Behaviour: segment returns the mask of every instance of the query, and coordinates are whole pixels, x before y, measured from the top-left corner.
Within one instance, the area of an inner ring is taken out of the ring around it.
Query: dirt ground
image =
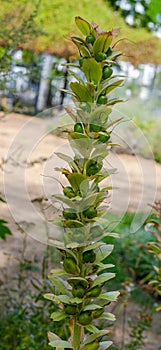
[[[55,192],[60,187],[55,179],[57,177],[59,182],[63,180],[58,178],[58,173],[54,171],[54,166],[58,160],[55,157],[54,152],[61,152],[70,153],[66,139],[63,139],[50,133],[51,129],[56,126],[58,117],[42,119],[12,113],[6,116],[0,115],[0,194],[6,199],[8,203],[1,203],[0,214],[0,218],[6,219],[13,234],[7,237],[7,242],[0,242],[0,268],[2,272],[10,263],[12,267],[17,264],[23,248],[24,236],[17,223],[32,221],[28,216],[32,216],[33,203],[40,203],[43,199],[51,201],[51,194]],[[112,184],[114,189],[107,199],[111,207],[111,211],[116,212],[122,217],[127,210],[143,213],[141,220],[144,220],[150,210],[149,204],[153,204],[154,200],[161,199],[161,166],[150,159],[144,159],[137,155],[133,155],[119,154],[113,151],[109,155],[106,161],[106,166],[117,168],[117,172],[108,179],[108,184]],[[146,335],[146,350],[157,350],[161,344],[161,320],[157,315],[154,321],[153,330]],[[25,255],[29,257],[37,251],[41,254],[45,249],[43,236],[35,236],[31,234],[32,237],[28,236]],[[134,313],[135,306],[130,304],[128,314]],[[117,328],[116,339],[119,338],[119,328]],[[133,226],[133,231],[136,227],[134,221]],[[26,218],[26,210],[28,214]]]

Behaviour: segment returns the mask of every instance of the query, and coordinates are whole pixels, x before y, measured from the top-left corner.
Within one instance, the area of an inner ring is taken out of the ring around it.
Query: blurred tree
[[[149,30],[157,30],[159,27],[161,23],[161,0],[112,0],[108,0],[115,10],[120,12],[123,17],[124,17],[127,24],[133,27],[145,27]]]

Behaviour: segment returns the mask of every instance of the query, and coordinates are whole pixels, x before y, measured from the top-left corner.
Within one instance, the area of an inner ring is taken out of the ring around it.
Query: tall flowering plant
[[[115,265],[104,264],[104,259],[110,255],[113,249],[113,245],[103,242],[104,237],[108,243],[108,237],[115,234],[108,231],[107,213],[108,209],[106,201],[110,186],[103,187],[102,182],[116,169],[106,169],[104,162],[112,145],[111,138],[112,127],[116,121],[111,121],[110,116],[113,105],[121,101],[121,99],[109,97],[110,92],[122,84],[123,79],[113,74],[113,66],[117,57],[122,53],[114,51],[114,40],[120,30],[103,31],[96,23],[90,23],[79,16],[75,18],[76,25],[81,32],[82,36],[72,36],[71,40],[77,47],[80,55],[78,64],[68,64],[70,74],[75,80],[70,83],[70,90],[65,91],[73,96],[74,107],[65,107],[73,122],[72,128],[65,128],[61,131],[67,133],[70,147],[73,153],[73,158],[63,153],[56,154],[67,163],[67,167],[56,169],[66,178],[67,186],[63,186],[63,193],[54,195],[55,200],[60,202],[62,206],[62,211],[59,219],[55,221],[61,232],[62,244],[55,243],[62,255],[62,269],[52,269],[49,278],[54,287],[55,292],[46,294],[45,297],[58,305],[58,311],[52,313],[51,318],[54,322],[62,321],[69,324],[70,334],[68,340],[61,339],[58,335],[49,332],[49,345],[57,349],[92,350],[107,349],[113,343],[107,337],[109,330],[102,330],[99,326],[99,320],[115,321],[115,316],[108,311],[108,305],[117,299],[119,292],[106,290],[103,285],[116,276],[108,270]],[[72,68],[79,68],[82,74],[77,75]]]

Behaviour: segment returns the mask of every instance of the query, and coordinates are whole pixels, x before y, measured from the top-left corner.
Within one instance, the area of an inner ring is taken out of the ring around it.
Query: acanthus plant
[[[73,157],[60,152],[56,155],[68,163],[68,167],[56,168],[66,178],[67,184],[61,194],[54,194],[54,199],[62,204],[62,212],[55,224],[60,227],[62,242],[52,241],[62,254],[63,269],[52,269],[49,278],[55,289],[55,293],[49,293],[44,296],[58,305],[58,311],[52,313],[51,317],[54,322],[62,321],[69,324],[70,335],[68,340],[64,340],[54,333],[49,333],[49,345],[57,349],[61,349],[104,350],[110,347],[112,342],[106,339],[109,331],[100,329],[99,320],[115,321],[115,316],[108,311],[107,305],[116,300],[120,292],[116,291],[109,292],[104,289],[104,284],[116,275],[112,272],[107,271],[115,265],[104,264],[104,259],[111,254],[114,245],[108,244],[108,236],[116,236],[108,230],[107,214],[108,208],[106,201],[110,186],[105,187],[101,186],[101,182],[114,173],[116,169],[106,169],[104,161],[113,145],[110,139],[113,126],[117,121],[111,121],[109,117],[112,110],[112,106],[122,100],[117,98],[109,99],[108,95],[114,89],[123,83],[123,79],[112,74],[116,58],[122,54],[113,50],[115,36],[119,33],[118,29],[110,31],[102,31],[99,26],[94,23],[90,23],[80,17],[76,17],[75,21],[78,28],[85,38],[74,36],[70,38],[77,47],[80,55],[79,64],[70,63],[68,66],[79,68],[84,76],[84,80],[70,69],[69,72],[76,81],[70,83],[70,90],[65,91],[72,95],[75,108],[65,107],[73,122],[72,128],[61,128],[68,136],[69,144],[73,153]],[[102,241],[106,237],[106,243]]]

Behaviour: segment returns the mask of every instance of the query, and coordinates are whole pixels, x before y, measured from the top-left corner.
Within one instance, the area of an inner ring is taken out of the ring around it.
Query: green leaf
[[[100,172],[102,173],[96,174],[97,176],[95,180],[95,184],[96,182],[97,184],[102,181],[106,178],[110,176],[110,175],[115,173],[117,169],[113,168],[114,169],[107,169],[109,170],[105,169],[107,170]]]
[[[91,194],[87,195],[84,199],[81,200],[79,208],[80,208],[80,211],[82,211],[86,209],[92,205],[95,205],[96,200],[98,195],[96,192],[95,194]]]
[[[112,268],[116,265],[110,264],[106,264],[100,263],[96,265],[99,267],[97,271],[98,272],[100,272],[104,270],[110,268]]]
[[[86,345],[94,341],[99,337],[103,337],[105,335],[109,333],[109,331],[107,330],[101,330],[97,332],[96,333],[89,336],[85,341],[83,345]]]
[[[100,316],[101,319],[105,319],[111,321],[115,321],[116,319],[115,315],[111,313],[106,312],[104,313]]]
[[[115,273],[104,273],[100,275],[96,277],[96,278],[92,284],[92,288],[98,285],[101,285],[111,279],[115,277]]]
[[[93,47],[94,56],[97,52],[106,52],[108,49],[112,41],[113,37],[111,32],[109,31],[110,32],[105,32],[99,35],[95,41]]]
[[[66,313],[61,311],[62,312],[57,311],[59,312],[53,312],[50,317],[52,319],[53,319],[54,322],[58,322],[66,318],[67,316],[67,314]]]
[[[86,178],[86,176],[81,174],[75,173],[68,175],[68,180],[73,188],[76,190],[79,189],[80,185]]]
[[[0,238],[3,238],[1,239],[6,240],[6,235],[9,234],[7,235],[12,235],[12,234],[9,228],[6,226],[7,222],[7,221],[0,219]]]
[[[75,22],[78,28],[83,34],[87,36],[88,35],[91,33],[91,27],[90,23],[85,20],[79,16],[76,16],[75,18]]]
[[[109,153],[109,151],[105,144],[98,144],[94,150],[93,151],[91,155],[91,159],[95,158],[101,155],[102,159],[103,160]]]
[[[66,286],[64,281],[59,277],[56,277],[52,275],[49,275],[49,279],[53,284],[59,291],[60,292],[63,294],[69,295],[70,294]]]
[[[99,350],[105,350],[109,348],[113,343],[112,341],[102,341],[104,342],[100,342],[99,345]]]
[[[120,294],[120,292],[116,291],[113,291],[109,292],[99,295],[99,299],[103,299],[107,300],[111,302],[116,301],[117,299]]]
[[[63,349],[68,348],[73,349],[73,346],[69,342],[61,340],[55,340],[50,342],[49,341],[49,345],[52,347],[59,349]]]
[[[76,154],[80,153],[83,157],[88,159],[90,156],[91,150],[92,152],[93,147],[96,142],[95,140],[87,139],[80,139],[80,138],[76,140],[72,139],[70,141],[71,146],[73,150],[74,150]]]
[[[50,331],[48,333],[48,338],[50,342],[56,340],[61,340],[59,336],[54,333]]]
[[[96,259],[95,263],[98,263],[105,259],[106,257],[110,255],[114,247],[114,245],[109,244],[106,244],[102,245],[98,250],[97,248],[96,255]]]
[[[51,269],[50,273],[54,275],[55,276],[61,276],[67,273],[66,272],[66,271],[62,269]]]
[[[92,325],[89,325],[85,326],[86,330],[91,333],[96,333],[100,331],[96,326]]]
[[[102,307],[98,305],[94,304],[88,304],[90,305],[86,305],[83,310],[84,311],[93,311],[98,309],[102,309]]]
[[[123,79],[119,79],[121,80],[118,80],[104,87],[99,93],[101,95],[105,95],[107,94],[120,85],[125,81]]]
[[[76,82],[72,82],[71,84],[70,82],[70,87],[73,93],[75,94],[79,101],[84,102],[93,102],[93,98],[90,93],[88,89],[86,88],[87,87],[81,84]]]
[[[96,62],[94,58],[88,58],[90,59],[86,59],[83,63],[83,70],[85,75],[88,82],[94,82],[95,84],[99,84],[101,80],[102,76],[102,69],[100,64]]]
[[[46,293],[44,296],[45,298],[52,301],[56,303],[67,303],[67,305],[70,301],[70,300],[69,296],[65,295],[55,295],[51,293]]]
[[[60,201],[68,206],[74,210],[75,208],[75,202],[68,198],[62,195],[58,195],[56,194],[51,197],[53,197],[57,199],[59,201]]]
[[[86,179],[82,182],[81,182],[80,186],[80,190],[82,197],[85,197],[87,194],[89,190],[89,181],[90,180]]]
[[[71,70],[68,70],[68,73],[76,79],[79,83],[84,84],[83,80],[79,77],[81,76],[79,76]]]
[[[80,55],[84,56],[85,57],[91,57],[91,54],[85,42],[85,41],[78,37],[73,37],[71,38],[74,43],[77,47],[80,53]],[[79,66],[78,66],[79,68],[81,67]]]

